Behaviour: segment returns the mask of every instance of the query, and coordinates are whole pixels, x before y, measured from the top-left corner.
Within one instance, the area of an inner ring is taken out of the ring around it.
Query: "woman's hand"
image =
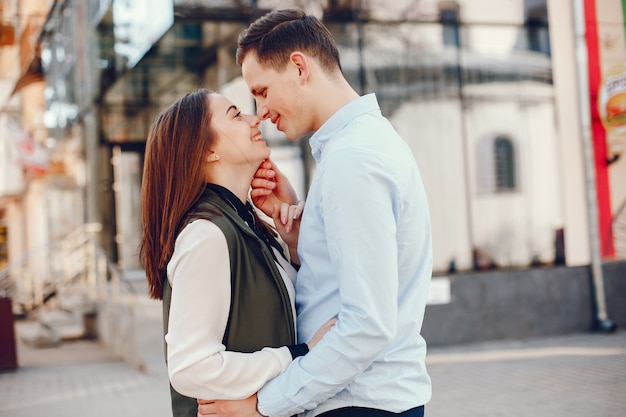
[[[251,182],[251,190],[250,194],[253,204],[269,217],[271,217],[274,205],[285,203],[289,205],[296,205],[298,201],[297,195],[292,185],[271,159],[267,158],[258,168]]]
[[[279,205],[275,204],[272,211],[272,217],[274,221],[276,229],[288,248],[290,255],[291,262],[295,264],[300,264],[300,263],[297,253],[297,246],[298,242],[301,218],[301,215],[304,208],[304,202],[302,201],[294,205],[283,203]]]
[[[327,322],[320,327],[313,337],[307,344],[309,348],[309,350],[312,349],[336,323],[338,319],[336,318],[332,318]]]

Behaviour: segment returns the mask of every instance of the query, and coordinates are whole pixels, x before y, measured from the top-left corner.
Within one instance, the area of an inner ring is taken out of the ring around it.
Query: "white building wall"
[[[580,96],[577,87],[577,79],[573,9],[571,1],[548,0],[548,9],[556,112],[556,127],[558,134],[560,157],[556,162],[561,164],[560,175],[563,180],[562,192],[565,221],[565,246],[566,258],[568,266],[587,265],[591,262],[590,252],[585,180],[580,125],[579,100],[588,98],[585,92]]]
[[[409,103],[396,110],[390,120],[412,149],[421,172],[429,200],[433,233],[434,271],[445,271],[453,259],[458,269],[472,269],[472,248],[478,248],[501,266],[527,266],[534,256],[545,263],[554,260],[554,242],[556,230],[564,226],[559,146],[554,120],[555,111],[551,86],[503,83],[473,86],[465,90],[465,110],[461,120],[460,105],[457,99],[432,99]],[[485,156],[480,154],[481,141],[493,139],[497,134],[511,137],[515,145],[518,186],[517,191],[505,193],[486,192],[480,189],[478,175]]]
[[[559,190],[561,181],[556,160],[558,160],[554,122],[554,111],[550,86],[527,86],[498,84],[494,85],[476,86],[472,90],[477,96],[482,88],[487,95],[474,100],[470,98],[466,110],[466,129],[469,147],[467,158],[471,180],[472,222],[474,226],[474,245],[500,266],[527,266],[534,257],[546,262],[554,261],[554,245],[555,231],[563,226],[563,215]],[[509,192],[482,192],[479,187],[479,179],[477,175],[485,161],[477,152],[484,140],[491,140],[500,134],[510,138],[515,146],[517,189]],[[488,100],[489,92],[498,92],[502,97],[495,100]]]
[[[529,184],[528,207],[529,217],[532,221],[529,228],[530,239],[529,244],[533,256],[537,256],[541,262],[550,262],[554,260],[556,231],[564,227],[564,218],[562,186],[564,180],[561,176],[559,160],[560,154],[555,124],[555,110],[552,97],[547,100],[536,102],[523,106],[524,119],[527,132],[526,139],[528,146],[528,155],[531,159],[526,163]]]
[[[468,220],[463,148],[459,134],[461,130],[460,107],[458,100],[450,99],[431,100],[425,101],[418,101],[405,104],[395,111],[390,121],[410,147],[416,159],[428,197],[432,228],[433,250],[433,269],[438,272],[447,270],[450,262],[454,260],[459,269],[469,269],[472,265]]]

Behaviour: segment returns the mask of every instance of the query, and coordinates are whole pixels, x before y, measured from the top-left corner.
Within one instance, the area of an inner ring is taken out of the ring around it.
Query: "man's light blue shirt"
[[[313,416],[329,410],[349,406],[371,407],[400,412],[427,403],[431,396],[431,382],[425,366],[426,344],[420,334],[432,271],[431,230],[426,196],[415,160],[409,148],[381,113],[375,95],[370,94],[352,101],[335,113],[309,140],[317,167],[308,195],[301,225],[298,251],[301,262],[296,285],[298,337],[300,344],[309,341],[321,325],[334,316],[338,316],[338,322],[308,355],[297,358],[284,373],[269,382],[259,393],[259,410],[270,416],[286,416],[310,410],[306,415]]]

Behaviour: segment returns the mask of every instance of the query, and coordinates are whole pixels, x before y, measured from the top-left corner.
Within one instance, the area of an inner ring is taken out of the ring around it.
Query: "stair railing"
[[[30,252],[17,262],[11,263],[0,271],[0,296],[13,299],[15,313],[36,316],[37,311],[53,299],[57,300],[56,304],[62,304],[65,294],[72,293],[74,297],[79,296],[83,302],[72,306],[82,309],[78,314],[97,316],[97,329],[98,337],[103,344],[132,364],[141,367],[140,358],[136,348],[135,327],[135,315],[136,293],[133,286],[114,262],[110,260],[95,238],[95,233],[99,232],[100,224],[83,224],[62,238],[48,243]]]

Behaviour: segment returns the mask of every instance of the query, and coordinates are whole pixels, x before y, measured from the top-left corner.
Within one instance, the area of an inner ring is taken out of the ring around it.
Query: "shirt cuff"
[[[261,415],[262,416],[266,417],[269,415],[260,407],[258,397],[257,395],[256,408],[257,413]]]
[[[302,343],[300,344],[288,346],[288,348],[291,354],[292,358],[293,359],[294,359],[298,357],[306,355],[309,351],[309,347],[306,343]]]
[[[273,417],[284,416],[290,416],[297,413],[288,411],[293,405],[291,400],[285,397],[283,392],[279,389],[277,391],[277,385],[270,380],[266,385],[259,390],[257,394],[257,410],[261,415]]]
[[[262,351],[267,351],[273,353],[279,361],[281,369],[280,373],[284,372],[293,360],[289,348],[284,346],[277,348],[271,348],[267,347],[262,349]]]

